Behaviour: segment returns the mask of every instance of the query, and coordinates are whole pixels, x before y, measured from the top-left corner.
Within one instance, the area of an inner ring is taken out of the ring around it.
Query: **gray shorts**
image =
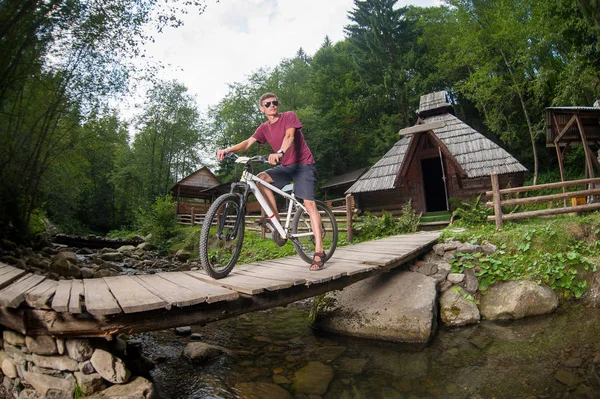
[[[279,165],[265,171],[273,180],[273,185],[281,189],[286,185],[293,181],[294,183],[294,192],[297,197],[306,200],[315,200],[314,193],[314,188],[316,180],[316,169],[314,164],[294,164],[285,166]]]

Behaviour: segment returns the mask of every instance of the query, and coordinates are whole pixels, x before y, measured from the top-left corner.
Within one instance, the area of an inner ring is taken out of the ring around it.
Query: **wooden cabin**
[[[321,185],[321,189],[323,192],[324,198],[325,200],[339,198],[343,198],[345,193],[367,170],[367,168],[361,168],[356,170],[345,173],[341,175],[331,177],[325,184]]]
[[[182,179],[173,186],[171,190],[177,202],[177,214],[205,214],[212,202],[222,193],[228,191],[229,185],[222,185],[213,173],[208,168],[204,167]],[[194,212],[191,211],[194,207]]]
[[[376,163],[347,190],[345,194],[352,194],[355,198],[357,207],[362,211],[377,213],[383,210],[395,213],[409,200],[417,213],[422,213],[452,210],[449,199],[455,197],[464,200],[470,200],[491,189],[490,175],[494,172],[498,175],[501,187],[521,186],[528,170],[506,151],[453,115],[453,108],[446,91],[441,91],[421,96],[419,109],[417,113],[419,117],[416,125],[400,130],[400,140]]]

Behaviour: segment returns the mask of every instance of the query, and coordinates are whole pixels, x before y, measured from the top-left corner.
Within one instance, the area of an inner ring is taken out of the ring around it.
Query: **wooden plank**
[[[31,274],[27,274],[12,284],[0,290],[0,306],[15,308],[19,307],[24,301],[26,292],[41,283],[45,278],[44,276]]]
[[[305,284],[306,279],[301,276],[297,273],[282,269],[270,267],[264,264],[258,263],[250,263],[252,264],[236,265],[234,270],[239,274],[281,281],[290,282],[294,285],[298,285]]]
[[[110,289],[113,295],[125,313],[132,313],[164,308],[168,305],[166,302],[149,291],[136,280],[128,276],[116,276],[114,277],[103,277],[104,280]]]
[[[193,291],[172,282],[158,275],[154,274],[155,275],[143,275],[131,276],[135,279],[148,290],[168,303],[168,310],[173,305],[178,307],[191,306],[197,304],[206,302],[206,295],[198,292]]]
[[[53,298],[51,307],[58,312],[67,312],[68,310],[69,301],[72,282],[72,280],[59,280],[58,284]]]
[[[83,280],[84,286],[84,299],[86,310],[91,314],[99,316],[104,315],[109,315],[122,313],[122,310],[104,280],[100,278]]]
[[[326,263],[324,269],[317,271],[309,271],[309,264],[298,258],[282,259],[278,259],[271,261],[287,268],[294,266],[300,269],[304,276],[306,276],[307,281],[307,285],[323,283],[343,277],[375,270],[378,266],[363,264],[351,263],[343,259],[336,258],[337,251]],[[293,273],[297,273],[296,268]]]
[[[25,296],[25,301],[28,306],[35,308],[39,308],[50,309],[46,304],[49,298],[54,295],[58,282],[54,280],[46,279],[38,285],[27,292]]]
[[[180,286],[202,294],[206,296],[206,303],[213,303],[223,301],[230,301],[239,298],[239,293],[235,291],[212,284],[201,281],[182,272],[165,272],[156,274]]]
[[[285,282],[241,275],[236,273],[235,270],[225,278],[216,280],[202,272],[183,272],[202,281],[240,292],[250,295],[256,295],[266,290],[270,291],[274,291],[292,287],[294,283],[290,282]]]
[[[0,289],[1,289],[7,286],[15,281],[27,273],[26,271],[21,269],[15,268],[11,266],[8,266],[6,272],[1,276],[0,277]]]
[[[69,312],[74,314],[78,314],[82,313],[82,305],[84,292],[84,288],[82,280],[73,280],[72,283],[70,297],[68,306],[69,308]]]

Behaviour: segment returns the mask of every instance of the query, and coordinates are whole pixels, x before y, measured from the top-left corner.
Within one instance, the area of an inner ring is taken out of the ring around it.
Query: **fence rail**
[[[486,191],[486,197],[492,197],[492,201],[486,203],[487,207],[494,208],[494,216],[488,216],[488,221],[495,221],[498,229],[503,228],[503,221],[521,219],[542,216],[555,215],[576,212],[582,212],[600,209],[600,203],[580,204],[580,198],[585,198],[591,196],[600,195],[600,188],[590,188],[582,190],[567,192],[566,187],[595,185],[600,183],[600,178],[594,178],[552,183],[503,189],[499,188],[498,176],[492,173],[491,177],[492,191]],[[511,206],[536,203],[550,202],[563,199],[564,206],[559,208],[555,208],[531,211],[515,212],[508,214],[503,214],[502,206]],[[518,194],[524,192],[537,191],[547,189],[555,189],[562,188],[563,193],[521,198],[508,199],[502,200],[502,195]],[[572,199],[572,206],[568,206],[568,198]]]
[[[347,241],[351,243],[352,237],[352,217],[357,211],[354,206],[354,198],[349,195],[344,198],[341,198],[325,201],[332,210],[338,225],[338,229],[345,229],[347,232]],[[191,226],[202,225],[205,215],[204,213],[195,213],[194,208],[192,208],[190,214],[177,214],[177,223]],[[261,232],[264,238],[265,231],[264,227],[259,226],[254,222],[263,216],[261,215],[250,215],[246,214],[246,230]],[[281,217],[285,217],[288,214],[279,212]],[[343,205],[334,206],[338,203]]]

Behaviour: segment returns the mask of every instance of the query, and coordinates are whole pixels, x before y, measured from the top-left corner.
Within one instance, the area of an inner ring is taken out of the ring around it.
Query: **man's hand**
[[[218,161],[222,161],[227,153],[228,152],[224,149],[222,149],[217,151],[217,157]]]
[[[269,164],[274,165],[278,164],[283,156],[283,154],[279,153],[270,153],[268,159]]]

